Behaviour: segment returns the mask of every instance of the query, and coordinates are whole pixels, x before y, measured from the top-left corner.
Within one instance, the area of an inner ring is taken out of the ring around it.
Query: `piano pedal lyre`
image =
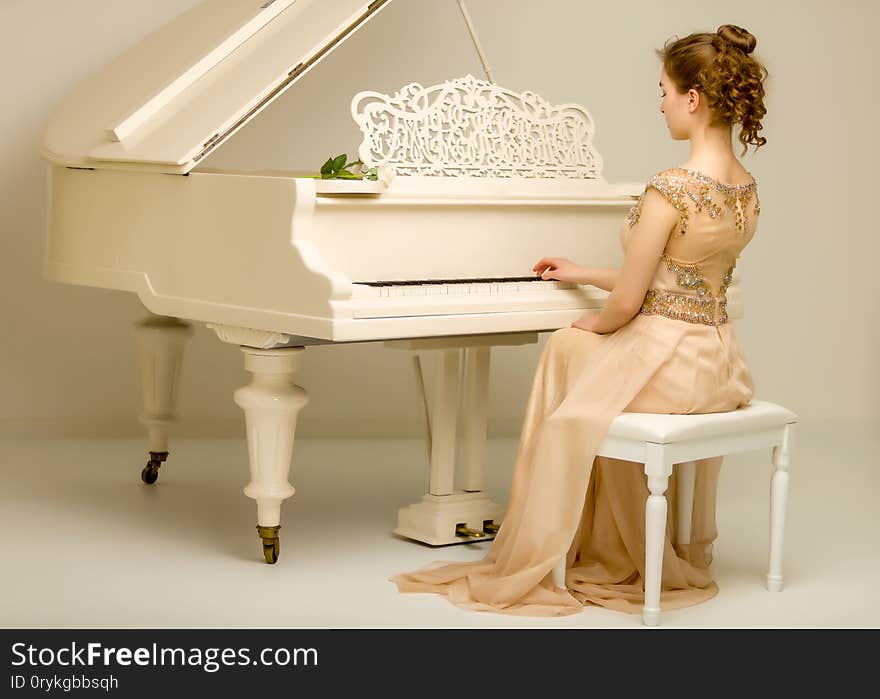
[[[398,521],[393,533],[435,546],[491,540],[499,530],[505,507],[491,500],[484,488],[484,465],[486,452],[490,350],[494,346],[518,346],[537,342],[537,332],[519,332],[481,335],[415,338],[385,342],[385,346],[412,351],[417,385],[424,409],[427,454],[429,463],[429,492],[418,502],[398,510]],[[436,357],[432,400],[428,400],[420,354],[434,352]],[[457,427],[460,418],[463,425],[461,481],[456,489]],[[481,523],[473,528],[467,524]]]

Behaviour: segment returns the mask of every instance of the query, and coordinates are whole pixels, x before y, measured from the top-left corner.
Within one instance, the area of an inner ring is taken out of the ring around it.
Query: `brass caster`
[[[472,538],[476,539],[485,537],[486,533],[484,532],[468,528],[465,524],[461,523],[456,525],[455,532],[456,536]]]
[[[279,525],[268,527],[263,527],[257,524],[258,533],[262,539],[264,556],[266,563],[273,564],[277,562],[280,551],[280,543],[278,535]]]
[[[483,523],[483,531],[487,534],[493,535],[497,533],[500,528],[500,524],[496,524],[493,520],[485,520]]]
[[[155,452],[151,451],[149,460],[141,473],[141,478],[144,483],[149,484],[153,484],[157,480],[159,468],[163,462],[167,459],[169,452]]]

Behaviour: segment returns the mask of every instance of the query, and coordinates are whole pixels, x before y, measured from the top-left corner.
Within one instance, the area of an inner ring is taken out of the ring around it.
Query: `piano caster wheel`
[[[478,539],[485,537],[487,534],[483,531],[476,530],[468,528],[463,522],[456,525],[455,532],[456,536]]]
[[[141,474],[142,481],[147,484],[153,484],[157,480],[159,467],[168,457],[168,452],[154,452],[150,451],[150,459],[142,471]]]
[[[272,564],[276,563],[279,555],[279,541],[275,540],[273,544],[264,543],[263,546],[264,557],[267,563]]]
[[[280,551],[280,542],[278,536],[278,532],[280,525],[269,527],[262,527],[257,524],[258,531],[263,543],[263,552],[266,563],[273,564],[277,562]]]
[[[500,529],[500,525],[495,523],[494,520],[486,520],[483,524],[483,530],[486,534],[491,535],[497,534],[498,530]]]

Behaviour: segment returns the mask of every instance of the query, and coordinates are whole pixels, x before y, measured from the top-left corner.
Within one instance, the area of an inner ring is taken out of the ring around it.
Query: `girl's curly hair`
[[[751,143],[758,148],[766,143],[767,139],[757,134],[762,128],[761,120],[766,114],[764,103],[765,92],[763,82],[769,75],[765,67],[751,55],[757,43],[755,37],[744,28],[725,23],[714,33],[694,33],[683,38],[667,41],[664,48],[656,51],[668,76],[682,95],[692,88],[702,92],[706,97],[713,116],[712,124],[742,124],[738,139],[744,145],[743,156]]]

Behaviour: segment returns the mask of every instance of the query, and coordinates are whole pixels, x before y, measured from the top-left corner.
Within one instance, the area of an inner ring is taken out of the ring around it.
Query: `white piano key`
[[[517,285],[520,292],[525,293],[533,293],[543,291],[545,286],[545,282],[518,282]]]

